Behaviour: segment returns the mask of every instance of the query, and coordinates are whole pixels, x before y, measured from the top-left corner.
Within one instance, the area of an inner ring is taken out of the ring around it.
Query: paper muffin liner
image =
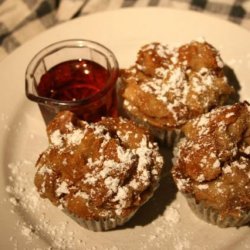
[[[129,215],[125,217],[118,216],[107,218],[102,218],[101,216],[99,220],[91,219],[87,219],[81,218],[73,214],[68,212],[69,211],[64,208],[62,210],[63,212],[70,217],[80,225],[89,230],[97,232],[106,231],[114,229],[119,226],[123,225],[131,219],[139,209],[142,206],[148,201],[150,200],[156,190],[159,186],[159,182],[152,190],[148,195],[148,196],[143,203],[132,211]]]
[[[144,127],[149,130],[150,133],[161,145],[166,146],[173,146],[179,139],[181,135],[181,130],[179,129],[170,129],[160,128],[153,125],[148,122],[148,121],[136,116],[130,112],[130,111],[123,107],[123,105],[120,105],[119,109],[119,113],[120,115],[129,119],[133,121],[137,124]]]
[[[80,225],[89,230],[97,232],[106,231],[110,230],[123,225],[132,218],[137,211],[139,209],[137,209],[132,213],[128,216],[124,218],[116,216],[117,217],[107,218],[101,218],[98,220],[90,219],[86,219],[78,217],[70,213],[66,210],[64,208],[63,212],[70,217]]]
[[[221,215],[218,210],[215,209],[206,205],[203,201],[197,202],[192,194],[184,194],[187,200],[189,206],[194,213],[201,219],[207,222],[218,226],[222,228],[229,227],[239,227],[248,224],[250,221],[250,211],[240,214],[242,215],[238,217],[228,216],[221,216]]]

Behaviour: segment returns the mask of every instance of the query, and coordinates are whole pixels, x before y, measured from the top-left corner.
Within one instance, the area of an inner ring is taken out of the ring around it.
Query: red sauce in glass
[[[41,96],[63,101],[70,101],[86,99],[100,92],[106,85],[110,72],[97,63],[89,60],[78,60],[65,61],[49,69],[41,78],[37,88],[37,93]],[[115,87],[115,83],[108,88],[99,98],[79,105],[64,105],[59,108],[58,111],[67,109],[75,113],[80,118],[90,122],[97,121],[104,116],[117,116],[117,104]],[[42,111],[45,121],[51,120],[51,113],[49,109],[41,106]]]
[[[41,96],[55,99],[65,101],[71,101],[85,99],[96,94],[105,87],[108,77],[108,72],[105,68],[98,64],[92,61],[86,60],[73,60],[69,61],[63,62],[53,67],[42,76],[39,84],[37,88],[38,94]]]

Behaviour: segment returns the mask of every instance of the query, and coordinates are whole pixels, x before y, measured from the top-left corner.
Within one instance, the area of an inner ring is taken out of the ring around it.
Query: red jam
[[[41,96],[62,101],[68,101],[83,100],[95,95],[105,87],[110,73],[102,66],[95,62],[88,60],[72,60],[70,61],[63,62],[51,68],[42,76],[37,87],[37,93]],[[93,102],[76,107],[72,107],[68,109],[74,112],[82,119],[89,121],[97,121],[103,116],[112,116],[116,115],[116,102],[114,85],[110,90],[98,99]]]

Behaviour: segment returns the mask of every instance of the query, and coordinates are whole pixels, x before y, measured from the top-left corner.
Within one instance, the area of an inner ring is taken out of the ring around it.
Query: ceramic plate
[[[0,149],[1,158],[0,167],[0,221],[1,249],[46,249],[50,247],[62,249],[171,249],[181,250],[186,249],[250,249],[249,227],[222,229],[199,220],[190,210],[182,196],[177,192],[167,176],[165,176],[159,189],[153,199],[140,209],[133,219],[123,227],[113,231],[96,233],[87,230],[81,227],[55,207],[48,201],[39,198],[33,185],[34,165],[38,155],[47,147],[47,141],[44,124],[38,107],[26,99],[24,91],[24,78],[26,66],[33,56],[42,48],[53,42],[65,39],[80,38],[95,40],[106,45],[116,54],[121,67],[125,67],[134,63],[137,50],[146,43],[156,41],[167,44],[174,45],[184,44],[199,37],[203,37],[221,51],[222,57],[227,65],[233,70],[235,79],[239,84],[239,91],[241,100],[250,100],[250,33],[234,24],[195,12],[182,11],[160,8],[144,8],[140,9],[125,9],[86,16],[58,26],[47,31],[30,41],[0,62],[0,81],[2,88],[0,95],[0,132],[1,136]]]

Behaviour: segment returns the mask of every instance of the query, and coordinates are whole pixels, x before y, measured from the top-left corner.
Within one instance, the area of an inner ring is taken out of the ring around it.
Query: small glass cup
[[[79,118],[90,122],[99,120],[103,116],[117,116],[117,110],[116,85],[119,73],[119,68],[117,60],[114,54],[106,47],[96,42],[88,40],[73,39],[71,40],[66,40],[54,43],[43,49],[35,55],[27,67],[25,77],[25,89],[27,98],[37,103],[38,104],[45,122],[47,124],[52,120],[57,113],[64,110],[68,110],[74,112]],[[64,101],[59,100],[42,96],[38,94],[37,88],[41,78],[49,69],[63,62],[71,61],[72,60],[88,60],[99,64],[107,70],[108,76],[104,86],[100,91],[95,94],[80,100]]]

